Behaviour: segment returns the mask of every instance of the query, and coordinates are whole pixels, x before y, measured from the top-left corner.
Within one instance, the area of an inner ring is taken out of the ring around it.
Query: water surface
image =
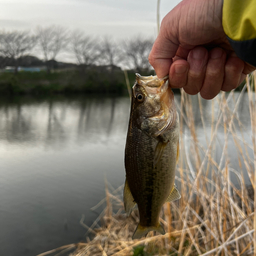
[[[17,256],[28,256],[37,254],[66,244],[79,242],[84,239],[86,231],[79,223],[81,216],[85,214],[85,222],[88,226],[99,216],[89,209],[96,204],[104,197],[104,176],[115,188],[123,184],[125,175],[123,160],[126,134],[129,116],[130,104],[129,97],[59,97],[40,99],[22,97],[0,100],[0,243],[0,255]],[[249,144],[251,142],[250,125],[247,96],[245,95],[237,112],[237,117],[244,125],[244,137]],[[197,96],[192,97],[195,116],[196,129],[200,143],[206,145],[206,138],[202,126]],[[215,111],[217,116],[219,107],[217,103],[213,106],[211,101],[202,101],[207,134],[211,132],[211,113]],[[231,153],[230,162],[234,167],[238,166],[238,153],[234,148],[234,144],[230,143],[229,149]],[[220,131],[215,141],[221,146],[224,136]],[[184,134],[186,141],[190,141],[190,133],[185,127]],[[237,94],[230,104],[230,109],[234,108],[237,98]],[[220,158],[221,152],[215,151],[216,159]],[[175,95],[178,105],[181,97]]]
[[[0,104],[0,237],[0,255],[34,255],[68,243],[78,242],[83,239],[86,231],[79,223],[83,213],[86,217],[85,222],[89,226],[98,216],[89,209],[104,197],[104,176],[112,184],[119,187],[124,181],[123,153],[129,112],[129,98],[121,98],[75,97],[77,98],[58,98],[43,100],[24,98],[18,98],[10,100],[2,100]]]

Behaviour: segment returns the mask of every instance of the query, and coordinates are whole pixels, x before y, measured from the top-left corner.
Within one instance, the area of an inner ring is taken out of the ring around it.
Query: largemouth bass
[[[132,96],[130,116],[125,152],[125,160],[126,178],[124,190],[124,204],[126,213],[129,215],[136,204],[138,205],[140,221],[133,235],[133,239],[140,238],[145,235],[150,231],[156,231],[162,234],[166,233],[159,221],[159,217],[162,206],[165,202],[179,199],[180,195],[174,184],[176,163],[178,158],[179,150],[179,120],[174,101],[174,96],[167,79],[158,79],[157,76],[141,76],[136,73],[136,81],[132,89]]]

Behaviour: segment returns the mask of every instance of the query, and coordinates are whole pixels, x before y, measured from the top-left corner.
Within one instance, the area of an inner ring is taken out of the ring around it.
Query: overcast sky
[[[108,35],[118,39],[128,39],[132,36],[142,34],[148,36],[156,37],[156,18],[157,0],[0,0],[0,28],[7,30],[18,30],[29,29],[33,30],[38,25],[43,26],[56,25],[60,25],[71,30],[79,29],[92,36],[103,36]],[[179,0],[161,0],[161,5],[160,13],[161,19],[181,1]]]
[[[38,25],[45,26],[54,24],[63,26],[72,29],[80,29],[89,34],[100,35],[111,35],[117,38],[125,38],[142,33],[147,35],[156,36],[156,12],[157,0],[0,0],[0,27],[5,30],[20,29],[32,29]],[[161,0],[161,18],[171,10],[180,0]]]

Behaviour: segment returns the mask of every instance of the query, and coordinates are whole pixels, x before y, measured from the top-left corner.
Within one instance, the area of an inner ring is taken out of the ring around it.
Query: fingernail
[[[195,59],[202,59],[204,56],[205,52],[200,48],[195,48],[197,49],[193,49],[192,52],[192,58]]]
[[[216,59],[221,58],[221,57],[223,54],[223,50],[218,48],[213,50],[212,49],[210,56],[211,59]]]
[[[175,73],[180,74],[185,73],[187,71],[187,67],[183,65],[175,65],[174,67]]]

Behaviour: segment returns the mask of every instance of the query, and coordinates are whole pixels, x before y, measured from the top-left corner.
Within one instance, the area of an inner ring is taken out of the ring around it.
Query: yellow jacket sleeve
[[[256,66],[256,0],[224,0],[223,7],[223,16],[222,18],[223,28],[231,45],[235,51],[238,56],[245,61],[255,66]]]

